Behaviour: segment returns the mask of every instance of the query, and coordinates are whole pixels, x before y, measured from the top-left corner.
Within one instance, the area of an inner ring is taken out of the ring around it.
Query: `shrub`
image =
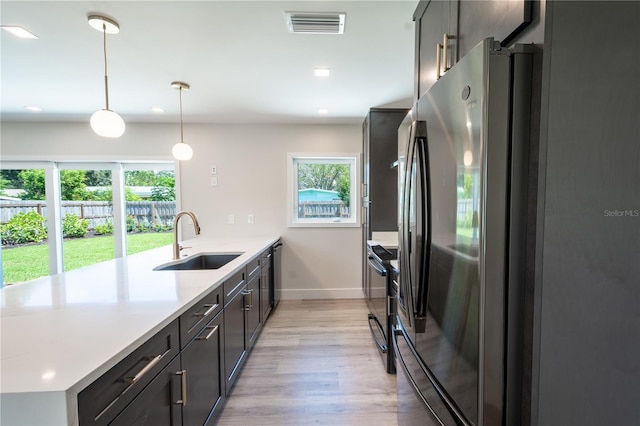
[[[157,232],[167,232],[172,230],[173,229],[173,225],[168,223],[167,224],[157,223],[154,225],[153,226],[153,230]]]
[[[32,242],[41,242],[47,238],[47,231],[44,225],[45,219],[35,211],[24,213],[19,213],[14,216],[5,224],[1,226],[0,231],[3,242],[7,244],[20,244]]]
[[[114,228],[113,224],[112,222],[108,222],[104,224],[100,224],[96,225],[94,230],[96,234],[102,235],[113,234]]]
[[[90,221],[86,219],[81,219],[77,216],[73,214],[66,214],[62,221],[63,229],[63,237],[78,238],[84,237],[87,232]]]
[[[137,228],[138,232],[142,232],[141,233],[145,232],[149,232],[151,228],[151,225],[145,221],[141,221],[143,222],[138,223]]]
[[[126,219],[126,226],[127,232],[131,232],[135,230],[136,226],[136,222],[134,217],[132,215],[128,215]]]

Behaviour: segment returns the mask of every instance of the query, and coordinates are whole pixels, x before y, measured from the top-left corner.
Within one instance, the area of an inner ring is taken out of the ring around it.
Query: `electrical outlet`
[[[228,217],[228,224],[234,224],[235,222],[235,218],[234,214],[229,214]]]
[[[254,216],[253,214],[249,214],[248,217],[248,222],[249,224],[253,224],[254,222]]]
[[[212,165],[211,168],[211,174],[213,175],[217,174],[217,167],[214,165]]]

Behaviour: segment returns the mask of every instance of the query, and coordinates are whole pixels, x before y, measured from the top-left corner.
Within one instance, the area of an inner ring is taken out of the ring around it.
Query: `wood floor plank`
[[[369,331],[366,302],[358,299],[339,300],[314,300],[282,301],[267,322],[258,341],[244,367],[216,424],[221,426],[254,424],[287,426],[294,425],[397,426],[396,413],[396,376],[387,374]]]

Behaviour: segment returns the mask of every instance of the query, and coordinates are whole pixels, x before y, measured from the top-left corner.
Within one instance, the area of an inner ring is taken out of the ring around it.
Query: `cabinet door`
[[[492,37],[506,46],[510,45],[510,41],[525,27],[531,22],[532,4],[531,0],[460,0],[458,8],[459,19],[458,40],[459,57],[461,58],[483,40],[488,37]]]
[[[224,325],[222,312],[210,321],[181,353],[182,369],[186,371],[187,377],[187,403],[183,408],[183,419],[185,425],[203,425],[211,415],[215,414],[225,396],[224,385],[223,351],[224,347],[223,331]]]
[[[225,357],[224,362],[225,366],[226,390],[226,395],[229,395],[243,361],[246,353],[244,297],[240,292],[225,306],[224,312],[224,351]]]
[[[264,325],[271,311],[272,290],[271,279],[271,255],[270,251],[267,257],[263,257],[263,261],[261,273],[260,288],[260,299],[261,319],[261,323]]]
[[[261,328],[260,317],[259,292],[260,290],[260,273],[251,278],[248,284],[245,292],[243,292],[245,306],[246,322],[245,320],[247,341],[246,346],[248,350],[253,346],[259,334]]]
[[[452,66],[456,61],[456,56],[457,16],[457,0],[450,1],[424,1],[419,4],[414,17],[416,24],[416,64],[418,77],[417,86],[417,98],[421,97],[437,79],[437,44],[443,44],[445,34],[454,37],[448,41],[448,66]]]
[[[180,356],[173,359],[151,382],[109,425],[116,426],[180,426],[182,422],[182,405],[179,401],[183,398],[181,376],[176,374],[180,369]]]

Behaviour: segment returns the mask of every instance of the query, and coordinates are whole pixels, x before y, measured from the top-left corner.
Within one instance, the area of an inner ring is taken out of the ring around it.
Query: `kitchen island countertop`
[[[182,243],[190,248],[184,250],[183,255],[202,253],[241,253],[243,254],[217,270],[172,271],[153,271],[154,267],[172,261],[172,246],[166,246],[72,271],[6,287],[0,290],[0,402],[0,425],[77,425],[77,394],[139,346],[239,270],[250,260],[272,245],[279,237],[226,240],[197,237]]]

